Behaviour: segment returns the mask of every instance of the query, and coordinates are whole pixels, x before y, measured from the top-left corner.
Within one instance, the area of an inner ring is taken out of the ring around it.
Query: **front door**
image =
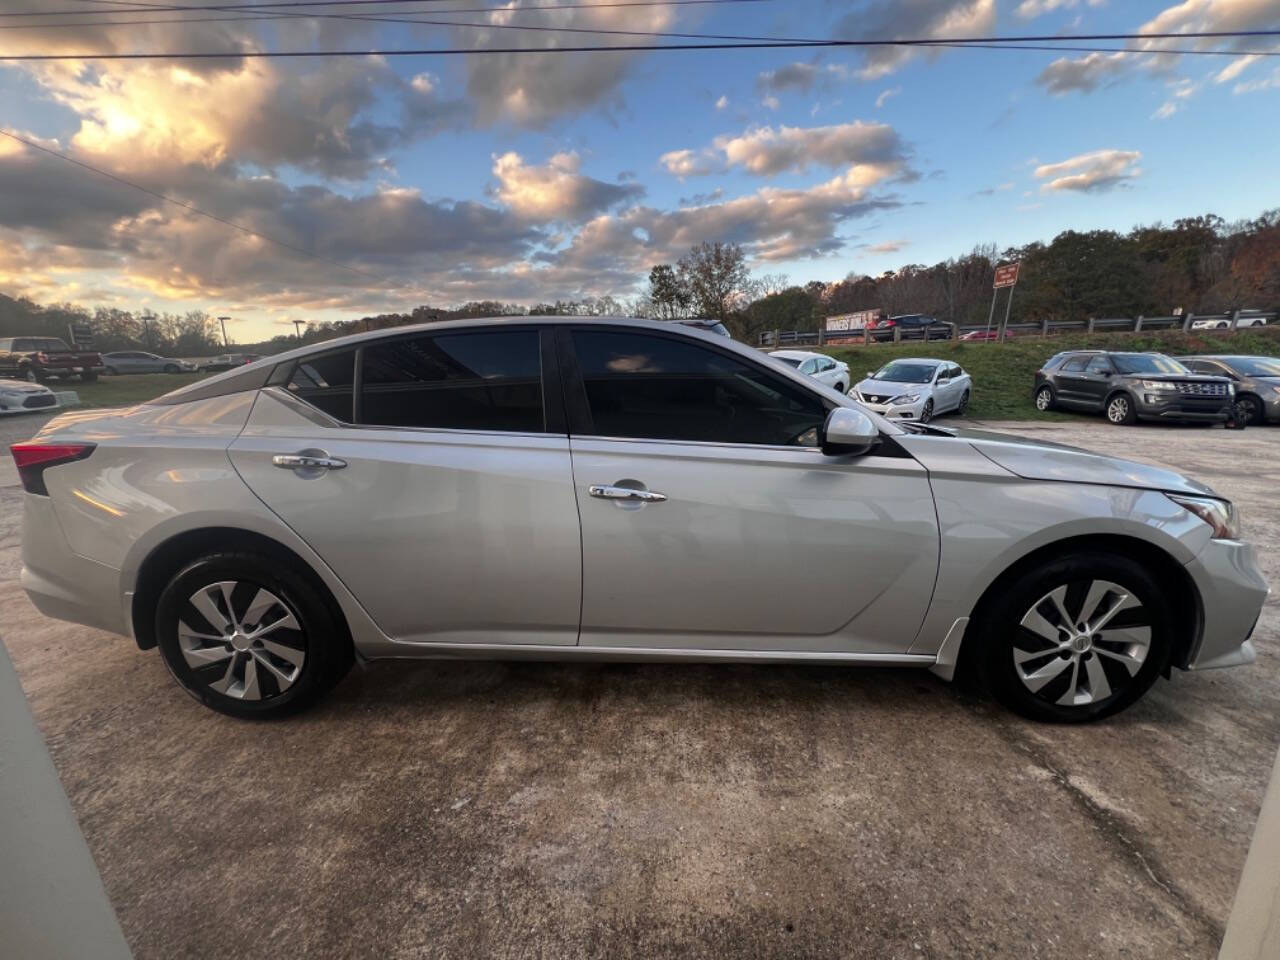
[[[580,541],[567,435],[550,421],[544,401],[540,338],[538,329],[477,330],[395,338],[300,361],[284,384],[261,391],[244,431],[230,449],[232,461],[252,490],[327,562],[388,636],[400,641],[448,643],[573,644],[577,641],[581,591]],[[361,372],[359,395],[353,396],[357,363]]]
[[[649,331],[581,327],[566,334],[566,401],[571,414],[574,478],[582,524],[583,592],[581,644],[612,647],[891,653],[907,651],[923,619],[935,581],[940,539],[926,471],[894,446],[864,457],[825,457],[815,445],[829,406],[817,394],[735,353]]]

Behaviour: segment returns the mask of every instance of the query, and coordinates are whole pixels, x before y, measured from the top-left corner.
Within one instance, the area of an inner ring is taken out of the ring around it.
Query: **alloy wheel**
[[[1041,389],[1036,395],[1035,402],[1037,409],[1043,412],[1050,409],[1052,402],[1052,395],[1050,390],[1046,387]]]
[[[1237,398],[1235,402],[1235,419],[1238,424],[1252,425],[1261,421],[1261,414],[1260,405],[1252,397],[1245,396]]]
[[[273,592],[250,582],[229,580],[208,584],[189,596],[178,621],[178,643],[182,656],[201,682],[216,692],[236,700],[263,700],[282,694],[298,680],[306,660],[306,637],[296,614]]]
[[[1026,689],[1038,698],[1061,706],[1081,706],[1098,703],[1122,692],[1140,671],[1150,651],[1152,635],[1151,619],[1143,605],[1126,587],[1106,580],[1081,580],[1059,586],[1039,599],[1022,618],[1011,649],[1016,674]]]
[[[1108,406],[1107,413],[1108,418],[1112,423],[1119,424],[1123,424],[1128,416],[1129,412],[1129,402],[1127,398],[1123,396],[1117,396],[1112,400]]]

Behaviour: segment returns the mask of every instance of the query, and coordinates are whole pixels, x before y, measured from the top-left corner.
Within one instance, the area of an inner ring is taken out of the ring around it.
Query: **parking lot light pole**
[[[220,321],[224,345],[224,349],[229,346],[225,324],[227,320],[232,318],[228,316],[220,316],[216,318]]]

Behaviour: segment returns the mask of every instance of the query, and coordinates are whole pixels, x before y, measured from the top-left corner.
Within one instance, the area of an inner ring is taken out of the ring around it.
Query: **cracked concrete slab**
[[[319,709],[285,723],[245,724],[206,711],[175,687],[158,658],[120,638],[39,617],[15,583],[19,493],[0,476],[0,629],[132,948],[138,957],[239,957],[280,951],[327,956],[480,957],[1212,957],[1216,952],[1280,736],[1280,615],[1273,597],[1257,630],[1258,663],[1247,669],[1174,677],[1131,711],[1098,725],[1070,729],[1029,724],[920,672],[799,667],[458,663],[378,665],[353,673]],[[1272,584],[1280,584],[1279,430],[1122,429],[1081,421],[1008,425],[1011,429],[1171,466],[1208,482],[1239,503]]]

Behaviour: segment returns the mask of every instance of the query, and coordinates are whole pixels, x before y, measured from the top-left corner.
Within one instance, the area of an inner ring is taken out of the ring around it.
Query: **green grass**
[[[88,383],[77,380],[53,380],[46,385],[55,390],[74,390],[79,396],[81,406],[92,407],[127,406],[151,400],[163,394],[207,377],[208,373],[192,373],[170,374],[158,373],[111,376],[102,376],[95,382]]]
[[[1046,338],[1020,337],[1007,343],[942,341],[875,344],[864,346],[826,348],[822,351],[848,363],[854,383],[892,359],[911,357],[928,357],[954,361],[971,374],[974,382],[970,414],[978,419],[1037,420],[1062,419],[1066,414],[1038,412],[1031,399],[1035,373],[1049,356],[1066,349],[1096,348],[1121,351],[1159,351],[1173,356],[1191,354],[1246,354],[1280,356],[1280,328],[1253,328],[1233,334],[1164,332],[1133,334],[1070,334]]]

